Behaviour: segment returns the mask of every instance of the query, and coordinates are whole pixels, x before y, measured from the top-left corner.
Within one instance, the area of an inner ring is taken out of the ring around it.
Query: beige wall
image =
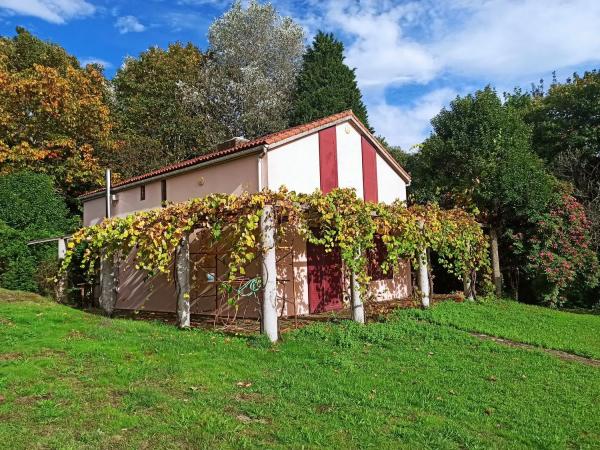
[[[118,280],[116,309],[162,312],[171,312],[176,311],[176,290],[173,282],[165,274],[159,274],[151,276],[145,271],[135,269],[134,251],[132,252],[125,261],[121,261],[117,266]]]
[[[258,191],[258,155],[251,155],[216,165],[187,172],[167,179],[167,201],[179,202],[205,196],[212,193],[223,193],[240,195],[244,192],[254,193]]]
[[[106,213],[106,209],[105,198],[101,197],[90,200],[85,201],[83,205],[83,226],[89,226],[96,225],[101,222],[104,217]]]
[[[193,235],[190,240],[192,289],[190,295],[192,314],[214,315],[217,311],[220,318],[259,318],[260,312],[261,291],[257,296],[239,297],[236,309],[227,303],[227,296],[217,290],[218,284],[210,280],[213,275],[222,280],[226,276],[228,256],[231,245],[226,236],[216,243],[212,240],[209,233],[205,231]],[[303,238],[293,232],[281,237],[277,250],[277,288],[278,310],[280,317],[302,316],[309,313],[306,243]],[[144,271],[135,269],[134,253],[118,265],[118,284],[117,309],[168,312],[176,312],[176,291],[172,278],[162,274],[150,276]],[[382,301],[405,298],[411,295],[411,278],[409,262],[403,262],[394,269],[393,279],[374,281],[370,283],[369,295],[373,301]],[[246,266],[246,278],[261,276],[260,256],[251,263]],[[343,296],[345,303],[349,303],[349,287],[346,279]],[[233,283],[237,288],[241,285]]]
[[[251,155],[212,166],[196,169],[167,178],[167,201],[180,202],[214,193],[240,194],[244,191],[253,192],[258,192],[258,155]],[[145,201],[140,199],[140,185],[117,191],[118,200],[112,203],[112,217],[122,217],[136,212],[160,207],[161,201],[161,180],[156,180],[145,184]],[[105,201],[104,197],[83,201],[83,226],[97,225],[105,217]]]

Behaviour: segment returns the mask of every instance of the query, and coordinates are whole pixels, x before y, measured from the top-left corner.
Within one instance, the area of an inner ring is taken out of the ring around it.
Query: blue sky
[[[291,16],[305,28],[307,43],[318,29],[332,32],[345,42],[347,63],[357,69],[357,77],[369,110],[370,119],[377,132],[393,143],[408,149],[422,141],[430,131],[429,120],[456,95],[463,95],[491,83],[501,92],[519,86],[526,88],[541,78],[549,81],[554,70],[561,80],[576,71],[589,70],[600,66],[600,0],[436,0],[405,1],[313,0],[275,0],[274,4],[282,14]],[[13,35],[16,25],[24,26],[40,37],[59,43],[83,62],[102,62],[110,78],[128,55],[134,56],[154,44],[163,47],[172,41],[192,42],[205,49],[208,25],[229,7],[230,1],[216,0],[138,1],[84,0],[0,0],[0,35]]]

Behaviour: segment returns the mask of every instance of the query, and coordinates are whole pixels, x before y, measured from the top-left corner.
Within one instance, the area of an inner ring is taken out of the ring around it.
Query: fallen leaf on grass
[[[246,424],[255,422],[256,423],[266,424],[268,422],[264,419],[254,419],[248,416],[243,414],[236,415],[236,419],[243,423],[247,423]]]
[[[247,381],[240,381],[236,383],[236,386],[244,388],[247,388],[252,386],[252,383]]]

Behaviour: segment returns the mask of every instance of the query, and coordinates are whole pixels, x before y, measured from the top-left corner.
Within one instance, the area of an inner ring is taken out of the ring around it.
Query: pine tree
[[[359,119],[369,128],[367,110],[362,100],[362,96],[356,81],[355,70],[348,67],[344,62],[344,48],[343,43],[336,39],[332,34],[319,31],[314,40],[312,46],[308,48],[304,56],[302,69],[298,77],[291,119],[293,126],[349,109],[352,109]]]

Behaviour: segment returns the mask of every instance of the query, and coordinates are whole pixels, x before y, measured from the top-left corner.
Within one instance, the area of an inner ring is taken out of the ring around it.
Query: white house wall
[[[285,186],[290,190],[300,193],[311,193],[320,188],[319,153],[319,147],[318,132],[273,149],[268,152],[268,170],[267,174],[268,182],[268,187],[273,190],[278,190],[281,186]]]
[[[263,170],[267,173],[266,180],[269,189],[276,190],[283,186],[300,193],[311,193],[321,187],[320,172],[319,139],[319,132],[311,134],[269,150],[266,159],[267,163]],[[337,169],[338,187],[355,189],[359,197],[364,197],[361,133],[349,122],[336,125]],[[406,182],[385,160],[377,151],[376,158],[378,201],[391,204],[395,199],[406,200]]]
[[[378,196],[379,202],[386,203],[391,203],[396,200],[406,201],[406,183],[378,153],[376,158],[378,185]]]
[[[336,126],[337,151],[338,173],[338,184],[340,188],[355,188],[358,198],[363,198],[363,181],[362,160],[361,135],[357,132],[355,128],[348,123],[343,123]]]

